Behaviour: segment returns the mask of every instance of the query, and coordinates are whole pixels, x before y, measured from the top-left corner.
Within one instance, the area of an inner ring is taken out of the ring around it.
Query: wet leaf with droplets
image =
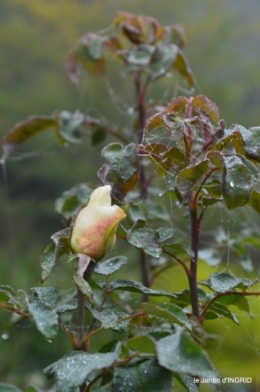
[[[135,144],[130,144],[125,147],[118,143],[112,143],[102,149],[101,155],[105,162],[105,163],[98,173],[101,180],[104,184],[108,183],[112,185],[112,197],[116,197],[117,199],[122,200],[126,194],[132,190],[138,178],[138,161],[137,150]]]
[[[12,299],[16,294],[15,290],[11,287],[8,285],[0,285],[0,301],[7,301],[12,300]]]
[[[244,296],[240,295],[236,295],[230,294],[231,295],[226,295],[222,297],[221,297],[214,303],[220,303],[224,305],[228,306],[232,305],[237,307],[239,309],[244,311],[248,313],[251,318],[253,318],[253,316],[251,312],[250,311],[250,307],[248,299]]]
[[[49,339],[53,339],[56,335],[58,330],[57,326],[58,322],[58,317],[56,312],[48,305],[40,301],[41,300],[34,299],[33,302],[28,302],[28,308],[35,322],[38,329],[43,335]]]
[[[260,192],[254,189],[253,189],[250,195],[250,198],[248,204],[256,211],[260,214]]]
[[[33,290],[33,292],[39,299],[39,300],[48,305],[52,307],[52,306],[56,304],[56,303],[59,299],[60,298],[57,287],[35,287],[31,289]]]
[[[9,131],[7,133],[4,138],[4,143],[14,144],[16,145],[21,143],[25,141],[36,134],[45,130],[52,129],[59,130],[59,123],[54,118],[49,116],[44,116],[36,115],[34,116],[28,117],[22,121],[18,123]]]
[[[139,336],[131,338],[133,339],[128,340],[126,344],[128,348],[129,348],[134,351],[137,351],[143,353],[156,355],[156,349],[155,342],[152,337],[143,335],[144,336]]]
[[[194,381],[194,376],[191,376],[187,374],[183,374],[179,373],[180,374],[174,373],[174,378],[189,392],[198,392],[198,387],[196,383]]]
[[[193,105],[195,105],[197,106],[205,112],[213,121],[217,123],[219,119],[219,111],[217,105],[208,98],[206,96],[200,95],[198,96],[196,96],[193,100]]]
[[[174,334],[157,341],[157,352],[159,364],[164,367],[174,372],[190,374],[196,376],[208,378],[212,378],[216,377],[216,372],[205,351],[182,331],[181,329]]]
[[[165,303],[155,304],[143,303],[142,305],[142,309],[149,314],[171,321],[181,326],[185,326],[187,329],[191,330],[191,326],[187,317],[185,313],[181,308],[176,305],[172,303]]]
[[[209,169],[209,161],[210,160],[206,159],[197,164],[191,165],[182,170],[181,170],[176,179],[176,187],[177,191],[181,196],[182,198],[186,198],[188,194],[193,188],[194,186],[198,184],[202,177],[206,174]]]
[[[112,274],[119,270],[119,269],[127,263],[127,258],[123,256],[119,256],[104,261],[102,262],[97,263],[96,267],[94,272],[101,275],[105,275],[107,276]]]
[[[83,277],[78,274],[75,274],[73,277],[74,282],[80,291],[84,296],[89,303],[93,305],[94,304],[93,293],[92,289],[89,284]]]
[[[172,373],[166,369],[160,366],[155,359],[149,359],[151,360],[141,362],[131,366],[127,366],[115,368],[114,372],[114,376],[112,386],[112,392],[171,392],[174,386]]]
[[[76,387],[82,384],[87,378],[90,373],[94,371],[100,370],[114,364],[118,358],[117,353],[106,353],[90,354],[85,352],[79,351],[73,351],[67,355],[51,365],[44,369],[44,374],[49,378],[55,375],[56,381],[56,392],[74,392]]]
[[[162,251],[159,245],[159,243],[160,237],[158,232],[154,230],[147,228],[142,228],[144,229],[139,229],[132,231],[133,230],[128,231],[127,237],[127,241],[133,246],[139,249],[143,249],[145,253],[146,253],[154,257],[159,258],[161,254]]]
[[[204,285],[208,287],[212,290],[216,292],[227,292],[233,290],[237,288],[242,289],[246,289],[250,287],[255,284],[258,280],[252,281],[248,279],[244,278],[237,278],[231,273],[226,273],[222,272],[224,273],[215,273],[211,275],[209,279],[200,281],[199,283]]]
[[[231,320],[232,321],[238,325],[239,325],[239,322],[235,314],[234,314],[230,311],[228,307],[216,301],[216,302],[213,303],[207,311],[206,315],[205,316],[205,320],[212,320],[224,317]]]
[[[89,310],[92,315],[96,320],[100,321],[101,325],[104,329],[111,329],[113,330],[121,333],[125,331],[127,327],[130,320],[131,319],[120,321],[120,318],[122,318],[129,315],[119,309],[104,309],[101,311],[94,309],[89,306],[87,306]]]
[[[234,155],[232,156],[225,157],[225,162],[223,182],[223,190],[224,202],[228,209],[232,209],[243,206],[249,201],[251,192],[252,192],[254,181],[252,175],[249,170],[247,166],[245,166],[240,157]]]
[[[53,241],[45,250],[40,259],[40,263],[42,270],[41,278],[41,282],[44,282],[54,271],[57,264],[59,258],[63,255],[70,252],[70,248],[68,239],[69,235],[69,229],[67,228],[54,234],[51,238]]]

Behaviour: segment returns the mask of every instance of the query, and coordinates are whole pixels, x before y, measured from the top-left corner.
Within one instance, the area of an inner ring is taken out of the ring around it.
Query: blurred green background
[[[89,77],[84,78],[84,83],[78,94],[67,78],[64,62],[68,50],[83,33],[103,29],[109,25],[119,10],[154,16],[164,25],[180,23],[184,26],[188,42],[185,53],[196,78],[196,89],[194,94],[205,94],[219,106],[221,118],[225,119],[227,124],[240,123],[246,127],[260,124],[260,74],[259,70],[260,54],[260,17],[258,0],[251,0],[250,5],[242,0],[81,0],[1,0],[0,5],[0,44],[1,48],[0,97],[0,131],[2,136],[18,121],[32,114],[50,114],[55,110],[85,110],[89,107],[97,108],[109,118],[112,123],[129,121],[129,117],[119,114],[119,107],[113,105],[105,83]],[[47,133],[36,137],[19,148],[9,159],[1,174],[0,247],[0,283],[27,290],[31,287],[40,285],[39,256],[47,245],[52,234],[63,227],[59,217],[54,212],[54,201],[63,191],[80,182],[87,181],[97,184],[96,170],[102,165],[99,153],[101,146],[91,147],[87,139],[81,146],[59,149],[52,134]],[[24,322],[13,329],[8,339],[0,341],[0,381],[14,383],[23,388],[31,381],[44,389],[48,385],[40,370],[57,359],[71,348],[67,338],[61,332],[53,344],[48,344],[29,322]],[[241,327],[220,320],[214,328],[207,324],[208,332],[221,335],[218,340],[208,344],[214,364],[223,376],[252,377],[260,389],[260,375],[259,300],[253,299],[254,322],[244,314],[240,316]],[[249,226],[254,216],[251,210],[236,212],[231,216],[221,209],[222,222],[228,231],[247,219]],[[186,282],[179,279],[178,269],[174,270],[158,279],[155,287],[176,291],[185,287]],[[172,82],[158,86],[154,91],[155,96],[170,100],[173,96],[185,94],[180,85]],[[67,268],[61,266],[48,284],[52,285],[59,284],[65,291],[71,289],[71,278]],[[133,105],[134,90],[123,88],[120,79],[112,73],[113,87],[127,105]],[[1,332],[8,321],[8,313],[0,309]],[[210,267],[202,266],[201,277],[206,277]],[[208,222],[212,229],[218,222],[210,222],[210,217]],[[239,391],[251,390],[242,386]]]

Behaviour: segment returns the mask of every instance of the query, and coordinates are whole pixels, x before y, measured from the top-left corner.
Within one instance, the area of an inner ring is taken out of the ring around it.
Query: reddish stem
[[[197,283],[197,271],[198,253],[199,241],[200,227],[197,216],[197,207],[195,208],[193,199],[193,195],[191,192],[189,205],[190,211],[190,216],[191,238],[191,250],[193,251],[193,255],[190,260],[190,273],[188,277],[189,281],[191,299],[192,311],[195,316],[199,318],[198,290]]]
[[[138,140],[139,144],[142,144],[144,136],[145,122],[145,99],[147,90],[148,82],[143,86],[141,84],[140,75],[136,73],[135,76],[135,82],[137,97],[138,122]],[[141,276],[142,284],[147,287],[151,286],[150,285],[149,276],[149,271],[148,258],[147,254],[141,251],[140,259],[141,269]],[[145,199],[147,195],[145,172],[144,167],[142,163],[142,156],[139,156],[139,172],[140,194],[141,200]],[[148,298],[147,294],[143,294],[142,299],[143,302],[148,302]]]

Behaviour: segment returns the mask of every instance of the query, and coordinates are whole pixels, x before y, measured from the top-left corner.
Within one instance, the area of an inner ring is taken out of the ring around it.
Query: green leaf
[[[221,128],[217,130],[215,137],[215,147],[217,150],[221,150],[230,142],[232,143],[237,153],[241,154],[245,153],[244,146],[244,142],[248,137],[248,133],[247,129],[240,125],[236,124],[229,129],[223,129]]]
[[[70,252],[69,239],[68,241],[69,234],[69,230],[68,228],[55,233],[51,238],[54,242],[47,247],[42,255],[40,260],[40,264],[42,269],[41,280],[42,283],[53,273],[57,264],[59,258],[63,255]]]
[[[182,308],[186,307],[190,305],[191,301],[190,291],[188,289],[184,289],[183,291],[177,293],[173,293],[175,294],[175,298],[170,301],[173,302]],[[198,298],[201,303],[205,302],[207,298],[207,295],[204,290],[202,290],[199,286],[198,289]]]
[[[36,287],[32,288],[33,293],[37,295],[38,299],[47,305],[48,305],[51,307],[53,307],[59,299],[60,298],[57,287]]]
[[[243,206],[249,201],[250,197],[253,187],[254,182],[251,174],[247,167],[242,163],[241,159],[237,156],[232,156],[228,157],[225,157],[225,163],[223,183],[223,194],[225,203],[228,209],[232,209]]]
[[[49,378],[55,375],[56,381],[56,392],[74,392],[76,387],[80,385],[85,382],[88,376],[91,372],[101,370],[105,368],[114,364],[118,358],[117,353],[105,353],[91,354],[79,351],[73,351],[67,355],[51,365],[44,369],[44,374]]]
[[[64,111],[60,112],[54,113],[60,125],[59,134],[66,142],[71,143],[77,144],[81,143],[81,136],[79,130],[80,125],[83,123],[84,119],[84,114],[78,111],[74,113],[70,113],[69,111]]]
[[[191,86],[194,84],[195,79],[190,68],[186,58],[185,57],[183,52],[179,49],[178,52],[176,60],[173,65],[173,67],[179,71],[186,79]]]
[[[11,144],[15,144],[13,145],[19,144],[25,141],[29,138],[43,131],[50,129],[59,130],[59,123],[53,118],[49,116],[44,116],[36,115],[27,118],[24,120],[18,123],[9,131],[7,133],[4,138],[4,143]]]
[[[146,211],[147,219],[150,220],[157,220],[168,221],[170,217],[169,214],[165,208],[161,205],[150,200],[144,200],[142,204],[142,208],[143,206],[145,213]]]
[[[189,374],[200,377],[211,378],[216,378],[216,372],[205,351],[191,339],[180,329],[174,334],[157,341],[157,346],[158,360],[160,365],[174,372]]]
[[[45,336],[49,339],[53,339],[56,335],[58,330],[57,326],[58,322],[58,317],[55,311],[48,305],[47,305],[39,300],[33,298],[33,302],[28,302],[28,308],[34,320],[39,331]]]
[[[244,156],[242,155],[237,154],[237,155],[241,160],[242,162],[247,168],[250,172],[252,177],[255,182],[258,180],[258,171],[257,166]]]
[[[198,319],[198,318],[193,315],[189,315],[189,321],[192,327],[192,335],[195,340],[200,343],[200,344],[203,348],[205,344],[207,339],[207,335],[205,330],[203,326],[199,320]]]
[[[114,373],[110,372],[105,374],[104,375],[102,378],[101,384],[100,385],[101,387],[111,383],[113,379],[113,374]]]
[[[148,132],[152,131],[158,128],[165,128],[169,131],[171,132],[171,125],[169,121],[168,121],[165,113],[163,111],[162,113],[158,113],[149,118],[146,125]],[[148,144],[148,146],[145,147],[145,150],[149,152],[151,149]],[[158,151],[157,150],[153,148],[152,150],[152,152],[156,153]],[[152,145],[154,148],[153,144],[158,144],[156,143],[152,143]],[[159,145],[164,145],[161,143],[159,143]],[[165,150],[165,146],[163,150],[164,152]]]
[[[92,59],[96,61],[101,59],[102,58],[103,50],[103,41],[101,37],[96,36],[95,39],[91,40],[91,41],[88,47],[89,49],[89,53],[92,58]]]
[[[120,321],[120,318],[127,316],[128,316],[128,314],[118,309],[104,309],[100,312],[95,309],[88,307],[89,310],[93,316],[96,320],[100,321],[101,325],[104,329],[111,329],[117,332],[121,333],[125,331],[127,327],[130,320],[130,319],[122,321]]]
[[[239,323],[236,317],[228,308],[228,307],[216,301],[210,307],[206,314],[205,319],[206,320],[212,320],[217,318],[224,317],[229,319],[239,325]]]
[[[152,359],[150,360],[144,361],[131,366],[131,365],[126,366],[118,367],[114,369],[114,376],[112,384],[112,392],[120,392],[118,391],[127,392],[171,392],[173,388],[173,378],[171,372],[161,367],[156,360]]]
[[[128,231],[127,236],[127,240],[130,244],[139,249],[143,249],[145,253],[146,253],[154,257],[159,258],[161,254],[162,251],[158,243],[160,239],[159,233],[158,232],[151,229],[145,228],[144,229],[140,229],[132,231]]]
[[[106,138],[107,134],[106,126],[101,124],[97,124],[93,129],[91,136],[91,141],[92,145],[95,145],[102,142]]]
[[[134,337],[131,339],[127,341],[126,345],[129,349],[143,353],[149,354],[156,355],[156,349],[155,342],[151,337],[143,335],[144,336],[140,336]]]
[[[186,315],[181,308],[176,305],[172,303],[161,303],[157,305],[155,304],[143,303],[142,305],[142,309],[149,314],[151,314],[158,317],[166,319],[181,326],[185,326],[187,329],[191,330],[191,326],[188,319]]]
[[[13,385],[4,383],[0,383],[0,392],[22,392],[21,389],[20,389]]]
[[[16,294],[15,290],[13,288],[8,285],[0,285],[0,301],[7,302],[12,299]]]
[[[250,308],[249,303],[246,297],[242,295],[236,295],[232,294],[230,295],[226,295],[222,297],[219,298],[216,302],[216,303],[220,303],[224,305],[228,306],[232,305],[237,307],[239,309],[244,311],[248,313],[251,318],[253,318],[253,316],[251,312],[250,313]]]
[[[169,251],[171,251],[174,256],[182,257],[186,257],[188,258],[193,257],[193,251],[191,251],[191,249],[181,243],[176,243],[172,244],[167,244],[163,246],[163,249],[165,249]]]
[[[56,309],[57,313],[61,313],[77,309],[78,304],[77,302],[77,298],[75,297],[75,293],[73,292],[74,293],[70,294],[64,298],[63,296],[57,305],[56,304]]]
[[[191,165],[180,171],[176,179],[176,188],[178,192],[182,197],[182,198],[186,198],[188,194],[193,188],[194,186],[198,184],[199,180],[206,174],[209,169],[209,160],[207,159],[202,161],[197,164]]]
[[[248,157],[260,162],[260,128],[258,125],[257,127],[253,127],[248,129],[248,133],[246,133],[246,137],[244,137],[244,148],[246,153]]]
[[[184,162],[185,158],[183,152],[181,152],[179,148],[175,147],[171,147],[164,155],[163,157],[166,158],[168,158],[174,162],[174,164],[178,165]]]
[[[77,53],[76,59],[78,63],[80,62],[83,67],[91,74],[95,76],[104,76],[105,72],[106,64],[106,60],[104,54],[102,53],[103,49],[103,44],[102,46],[101,38],[96,35],[92,34],[86,34],[79,39],[76,50],[76,55]],[[100,43],[96,42],[100,39]],[[76,63],[76,67],[80,64]]]
[[[73,279],[76,285],[80,291],[81,291],[88,302],[93,305],[94,304],[93,293],[93,292],[89,284],[84,278],[77,274],[76,273],[73,277]]]
[[[126,55],[124,56],[128,63],[133,65],[142,66],[140,67],[146,66],[150,63],[152,56],[153,53],[155,49],[154,47],[155,46],[142,44],[137,46],[133,47],[126,51]]]
[[[63,216],[67,220],[71,219],[75,214],[80,207],[87,202],[93,190],[83,183],[80,183],[73,187],[69,190],[62,193],[61,197],[58,198],[55,203],[55,208],[56,212]]]
[[[146,217],[144,212],[140,206],[141,205],[130,205],[129,210],[128,208],[128,213],[130,218],[132,222],[141,221],[145,222],[146,221]]]
[[[153,296],[164,296],[172,298],[175,298],[175,294],[166,291],[149,289],[138,282],[130,280],[126,280],[120,279],[121,280],[116,280],[111,282],[110,285],[110,289],[111,291],[116,290],[122,290],[131,292],[142,293],[147,294]],[[103,283],[101,283],[100,286],[103,290],[107,286]]]
[[[15,306],[21,309],[26,309],[27,311],[28,305],[27,307],[28,301],[28,296],[26,292],[24,290],[20,289],[18,289],[15,297],[12,302],[16,305]]]
[[[250,195],[250,200],[249,198],[248,204],[253,208],[260,214],[260,192],[256,191],[258,190],[253,189]]]
[[[216,123],[218,123],[219,117],[219,111],[217,105],[208,98],[206,96],[200,95],[198,96],[197,96],[193,99],[192,103],[197,106],[201,109]]]
[[[162,44],[161,42],[157,44],[150,60],[150,63],[148,67],[151,72],[152,76],[152,80],[155,80],[160,77],[165,75],[170,69],[173,65],[176,59],[178,52],[178,46],[173,44]]]
[[[206,155],[206,157],[210,160],[211,164],[218,168],[218,169],[222,170],[224,166],[224,158],[223,154],[219,151],[218,151],[212,150],[214,151],[208,151]]]
[[[229,273],[213,273],[208,280],[204,281],[200,281],[199,283],[204,285],[208,287],[212,290],[216,292],[227,292],[235,289],[238,288],[243,290],[248,288],[255,284],[259,280],[252,281],[248,279],[244,278],[236,278],[233,274]]]
[[[105,275],[107,276],[112,274],[119,270],[119,269],[128,262],[127,258],[123,256],[119,256],[104,261],[102,262],[97,263],[96,267],[94,272],[101,275]]]
[[[159,232],[159,241],[160,243],[170,239],[172,238],[174,234],[174,230],[171,228],[163,227],[158,229],[157,230],[158,234]]]
[[[194,381],[194,376],[192,376],[185,374],[180,374],[174,373],[174,378],[189,392],[198,392],[198,387],[196,383]]]
[[[40,390],[40,389],[33,386],[28,386],[27,388],[27,392],[42,392],[42,390]]]
[[[102,172],[103,176],[102,181],[114,184],[113,187],[115,195],[121,200],[127,193],[133,189],[138,178],[138,159],[136,146],[133,143],[128,145],[124,148],[121,144],[117,143],[112,143],[102,149],[101,155],[105,162]]]

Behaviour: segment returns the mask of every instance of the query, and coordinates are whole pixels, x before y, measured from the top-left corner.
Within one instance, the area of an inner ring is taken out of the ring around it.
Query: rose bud
[[[81,208],[75,216],[72,223],[70,242],[72,250],[75,253],[84,254],[96,261],[100,260],[104,255],[112,249],[116,239],[116,232],[119,222],[127,216],[124,211],[117,205],[111,205],[111,198],[110,194],[111,190],[111,185],[99,187],[93,191],[88,202]]]

